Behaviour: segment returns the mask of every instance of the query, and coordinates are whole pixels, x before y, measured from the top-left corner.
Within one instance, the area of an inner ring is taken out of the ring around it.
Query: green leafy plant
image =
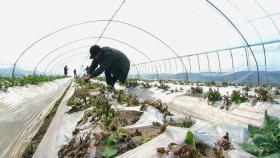
[[[43,82],[45,82],[51,81],[62,78],[64,77],[60,76],[48,76],[28,75],[30,76],[16,77],[1,77],[0,75],[0,90],[6,90],[10,87],[17,86],[23,86],[29,84],[33,84],[37,85]]]
[[[116,96],[117,94],[117,99],[118,103],[123,104],[125,104],[127,102],[127,98],[126,95],[125,95],[123,90],[116,90],[115,93]]]
[[[241,89],[247,92],[251,91],[250,90],[250,88],[247,84],[246,86]]]
[[[228,87],[230,84],[227,82],[222,82],[222,87]]]
[[[192,132],[190,131],[189,130],[186,134],[185,142],[186,144],[194,146],[195,142],[194,144],[194,137]]]
[[[128,79],[125,83],[124,85],[128,88],[133,88],[137,86],[139,86],[139,84],[137,80],[135,79]]]
[[[232,102],[229,96],[228,95],[224,95],[223,98],[223,105],[219,108],[224,109],[225,107],[227,111],[228,110],[230,105],[232,104]]]
[[[257,95],[257,100],[266,101],[274,102],[274,99],[271,94],[267,89],[268,88],[262,87],[258,87],[260,88],[256,88],[255,91],[256,92],[258,96]]]
[[[75,89],[74,93],[71,97],[67,102],[67,105],[70,106],[71,106],[71,109],[67,112],[70,113],[80,111],[85,109],[91,106],[93,101],[93,97],[90,96],[88,87],[84,85],[82,86],[76,86]]]
[[[209,104],[210,103],[213,105],[215,102],[223,100],[222,99],[220,92],[217,90],[212,90],[212,88],[209,88],[209,91],[206,93],[205,98],[207,98]]]
[[[151,140],[151,138],[145,136],[141,136],[140,140],[140,144],[143,144]]]
[[[167,104],[158,99],[159,100],[145,100],[140,103],[142,105],[140,109],[142,111],[146,110],[149,106],[153,107],[159,110],[164,114],[168,115],[172,115],[171,114],[168,110],[168,108]]]
[[[102,149],[101,154],[104,157],[108,158],[113,156],[118,153],[118,150],[116,146],[116,135],[117,134],[113,133],[106,139],[106,144],[104,148]]]
[[[182,124],[182,127],[187,128],[189,128],[195,124],[195,120],[192,119],[190,115],[188,118],[187,116],[184,120]]]
[[[274,90],[274,94],[276,95],[280,95],[280,89],[278,88]]]
[[[146,89],[144,90],[151,88],[151,85],[147,82],[142,83],[144,82],[141,83],[141,88]]]
[[[195,87],[191,87],[191,89],[190,93],[193,94],[202,94],[203,92],[203,88],[199,86]]]
[[[252,126],[254,125],[248,125],[248,128],[250,139],[246,142],[242,144],[243,149],[248,152],[256,156],[260,157],[269,156],[267,157],[279,156],[280,154],[280,126],[279,128],[280,123],[280,119],[276,117],[272,116],[269,116],[265,110],[265,114],[263,123],[262,127]]]
[[[204,82],[205,86],[211,87],[209,86],[217,86],[217,83],[213,81],[209,82],[205,82],[205,84]]]
[[[248,98],[248,93],[240,93],[240,91],[236,91],[234,90],[231,95],[231,101],[235,103],[235,104],[239,104],[250,100]]]
[[[160,85],[158,87],[159,89],[163,89],[164,91],[168,91],[170,87],[167,85],[162,81],[160,81]]]

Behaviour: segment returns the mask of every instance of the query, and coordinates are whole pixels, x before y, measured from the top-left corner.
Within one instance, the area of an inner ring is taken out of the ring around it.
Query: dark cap
[[[101,51],[101,50],[100,46],[96,45],[93,45],[90,49],[90,59],[93,59],[96,54]]]

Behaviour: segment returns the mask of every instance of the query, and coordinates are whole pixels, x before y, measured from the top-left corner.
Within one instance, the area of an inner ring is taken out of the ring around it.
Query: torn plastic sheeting
[[[48,112],[52,107],[56,101],[62,94],[67,87],[70,82],[70,78],[65,78],[67,79],[62,79],[51,82],[47,82],[40,85],[28,85],[28,87],[15,87],[9,88],[9,93],[3,94],[0,95],[1,104],[0,115],[0,144],[6,144],[0,146],[0,157],[20,157],[28,143],[36,133]]]
[[[206,144],[212,148],[214,148],[219,138],[223,136],[228,132],[230,136],[230,141],[237,143],[242,143],[246,138],[247,140],[248,134],[247,129],[235,126],[223,125],[211,125],[208,123],[200,120],[196,120],[196,123],[192,127],[188,129],[179,127],[168,126],[165,132],[148,142],[130,151],[119,156],[120,157],[162,157],[162,155],[158,155],[156,149],[158,147],[167,147],[169,143],[173,143],[182,144],[185,139],[185,135],[187,131],[192,131],[195,137]],[[151,121],[140,121],[141,117],[139,122],[133,125],[125,127],[123,128],[136,128],[148,126],[150,125]],[[150,117],[154,113],[151,113],[142,118]],[[168,158],[168,155],[164,156]],[[242,152],[239,154],[242,155]]]
[[[215,143],[216,143],[218,139],[227,134],[225,133],[227,132],[229,133],[230,141],[238,144],[244,142],[248,137],[248,130],[245,128],[240,127],[236,126],[228,125],[219,124],[221,125],[207,126],[203,127],[205,128],[201,128],[194,131],[192,130],[193,131],[195,136],[205,143],[211,147],[215,147]]]
[[[168,146],[168,144],[173,143],[180,144],[184,143],[186,132],[189,130],[187,129],[176,127],[168,126],[165,131],[165,132],[154,138],[146,143],[119,156],[116,157],[121,158],[141,158],[146,157],[144,158],[153,157],[162,157],[162,155],[159,155],[156,150],[156,148],[161,147],[167,148]]]
[[[142,107],[140,106],[136,106],[128,107],[125,105],[118,104],[114,104],[110,107],[116,111],[121,111],[119,110],[124,111],[137,111],[141,112],[140,108]]]
[[[232,150],[231,149],[228,153],[228,156],[231,158],[254,158],[256,157],[242,150],[236,149]]]
[[[70,114],[66,113],[70,108],[67,104],[68,99],[71,97],[74,92],[74,88],[72,85],[63,99],[58,108],[56,114],[51,123],[48,129],[38,147],[33,157],[35,158],[48,157],[57,157],[57,154],[62,145],[63,145],[70,141],[72,137],[72,130],[73,132],[78,122],[82,117],[84,112],[82,111]]]
[[[157,109],[152,107],[148,107],[141,116],[139,120],[134,124],[129,126],[123,127],[128,129],[132,128],[136,128],[140,127],[151,126],[153,122],[158,122],[162,124],[163,122],[163,114]]]
[[[163,157],[162,155],[158,154],[156,150],[156,148],[161,147],[167,148],[169,143],[183,144],[185,139],[186,132],[188,131],[192,131],[195,137],[209,146],[213,148],[215,147],[215,143],[217,142],[220,137],[217,131],[217,133],[212,135],[207,133],[208,134],[202,134],[198,131],[201,130],[200,126],[194,127],[189,129],[178,127],[168,126],[163,134],[160,135],[146,143],[119,156],[117,157],[121,158],[123,157],[128,158],[132,157],[134,158],[147,157],[145,158],[152,157]],[[237,150],[235,151],[230,155],[238,155],[238,157],[239,158],[249,158],[251,154],[244,153],[244,151],[240,150],[241,151]],[[201,122],[201,126],[205,125],[206,129],[210,130],[208,125],[204,124],[206,123]],[[164,157],[173,157],[170,155],[166,155]],[[236,139],[231,137],[230,137],[230,139]],[[237,158],[237,157],[233,157],[231,156],[231,158]],[[233,133],[234,130],[231,132],[228,133]]]

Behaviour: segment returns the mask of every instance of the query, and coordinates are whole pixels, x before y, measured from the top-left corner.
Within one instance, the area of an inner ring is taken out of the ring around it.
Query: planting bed
[[[224,83],[215,88],[212,84],[190,84],[177,82],[129,80],[126,84],[119,86],[117,84],[115,91],[105,85],[103,79],[100,81],[95,80],[89,83],[85,83],[81,79],[77,78],[75,84],[72,88],[72,92],[64,102],[68,107],[64,109],[64,113],[60,113],[60,118],[54,119],[56,123],[63,121],[65,117],[74,118],[79,112],[79,118],[71,123],[71,128],[67,128],[67,132],[63,130],[65,125],[60,122],[60,127],[52,131],[52,135],[46,134],[41,145],[35,154],[35,157],[124,157],[185,157],[236,158],[247,158],[255,156],[267,156],[271,154],[277,153],[277,149],[268,152],[263,155],[257,155],[249,151],[253,145],[258,146],[254,150],[260,151],[264,148],[254,144],[248,144],[247,139],[255,137],[249,132],[253,126],[255,129],[262,124],[264,116],[265,108],[268,112],[268,116],[277,114],[277,95],[267,87],[256,87],[230,86]],[[51,137],[64,137],[62,132],[67,133],[67,138],[55,143],[45,141]],[[57,146],[48,153],[43,151],[46,147],[52,145]],[[260,127],[265,131],[267,127]],[[248,123],[250,125],[248,135]]]
[[[69,99],[79,101],[74,103],[68,100],[68,105],[72,107],[68,112],[73,113],[79,110],[89,109],[84,112],[83,118],[78,122],[73,134],[73,138],[67,143],[61,147],[58,153],[58,157],[113,157],[117,156],[121,157],[132,150],[137,149],[159,137],[166,134],[168,128],[178,128],[182,130],[178,139],[184,142],[188,128],[192,128],[196,124],[196,120],[189,116],[175,115],[168,111],[168,105],[160,100],[143,99],[139,99],[135,95],[131,94],[124,90],[116,90],[112,91],[106,88],[102,85],[98,83],[86,84],[77,82],[78,84],[73,96]],[[176,141],[172,145],[172,149],[168,149],[170,153],[181,156],[193,152],[190,157],[194,157],[200,155],[208,157],[217,155],[212,147],[205,144],[201,141],[197,142],[197,147],[193,146],[194,145],[174,144]],[[77,94],[81,90],[86,92],[87,97],[84,97],[84,100],[80,98]],[[159,156],[163,154],[156,146],[150,149]],[[189,151],[185,152],[185,148],[189,148]],[[83,101],[87,100],[89,104]]]
[[[8,92],[1,92],[0,95],[0,144],[0,157],[20,157],[28,144],[39,129],[44,119],[59,98],[70,83],[71,79],[69,77],[68,78],[56,80],[52,82],[48,82],[38,85],[28,85],[28,87],[12,87],[8,89]]]

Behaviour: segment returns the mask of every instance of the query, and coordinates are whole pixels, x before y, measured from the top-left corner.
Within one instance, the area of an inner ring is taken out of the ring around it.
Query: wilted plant
[[[241,93],[240,91],[236,91],[234,90],[231,95],[231,101],[235,103],[235,104],[239,104],[250,100],[248,98],[248,93],[247,92],[245,93]]]
[[[159,110],[163,113],[165,114],[169,114],[170,116],[170,112],[168,111],[168,107],[166,103],[164,103],[160,100],[145,100],[139,103],[142,105],[140,109],[140,110],[144,111],[145,110],[150,106],[151,106]]]
[[[164,91],[168,91],[170,87],[164,83],[162,82],[159,83],[161,84],[157,87],[160,89],[163,89]]]
[[[232,104],[230,97],[228,95],[224,95],[223,98],[223,106],[222,104],[221,109],[224,109],[225,106],[227,111],[228,110],[230,105]]]
[[[141,88],[146,89],[144,90],[151,88],[151,85],[147,82],[142,83],[144,82],[141,83]]]
[[[258,87],[260,88],[256,88],[255,91],[257,94],[257,100],[266,101],[274,102],[274,99],[271,93],[264,87]]]
[[[199,86],[195,87],[191,87],[190,93],[193,94],[202,94],[203,92],[203,88]]]
[[[182,127],[187,128],[189,128],[195,124],[195,120],[192,119],[190,115],[188,118],[187,116],[184,120],[182,124]]]
[[[250,88],[247,84],[246,86],[241,89],[247,92],[251,91],[250,90]]]

